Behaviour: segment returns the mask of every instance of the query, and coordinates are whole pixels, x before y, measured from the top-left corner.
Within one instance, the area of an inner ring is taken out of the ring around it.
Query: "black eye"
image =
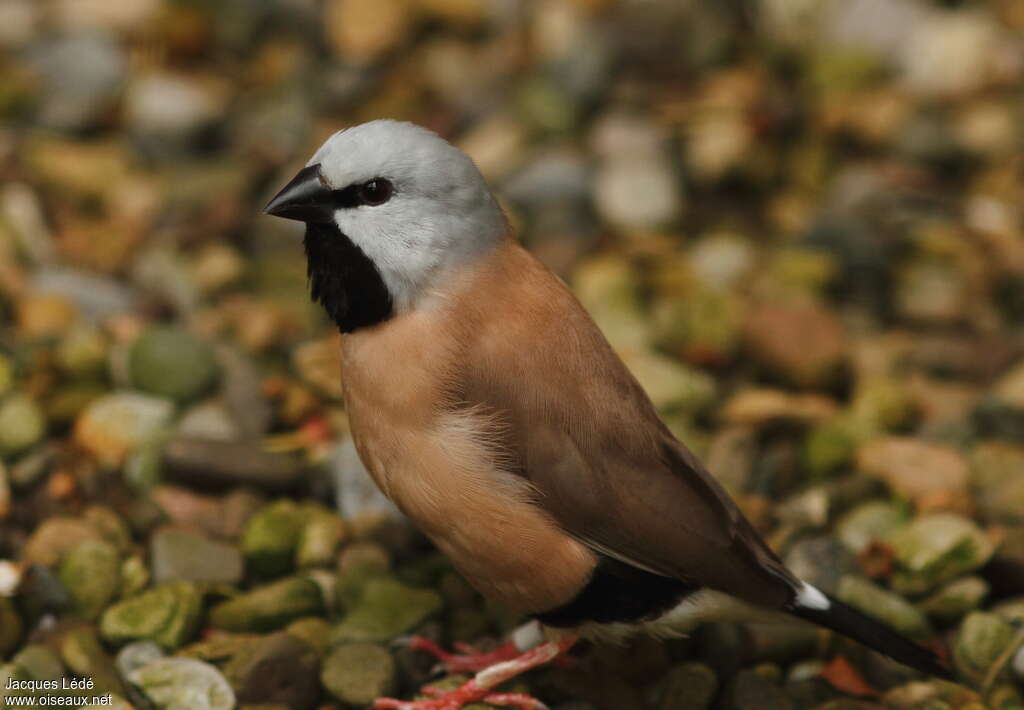
[[[392,195],[393,189],[392,183],[388,180],[383,178],[375,178],[360,185],[358,189],[360,198],[363,203],[369,205],[374,206],[382,204],[388,201]]]

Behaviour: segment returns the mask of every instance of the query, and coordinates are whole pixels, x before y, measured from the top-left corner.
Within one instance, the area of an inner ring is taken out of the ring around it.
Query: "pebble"
[[[688,262],[695,275],[708,287],[722,290],[731,289],[740,283],[743,278],[750,274],[755,264],[757,253],[750,241],[737,234],[728,232],[716,232],[702,238],[690,248]]]
[[[125,126],[140,142],[145,152],[162,157],[173,157],[172,149],[187,148],[200,134],[223,114],[224,97],[217,87],[208,81],[200,81],[191,77],[169,73],[151,73],[137,77],[128,85],[124,98]]]
[[[32,293],[23,298],[18,304],[16,318],[20,335],[29,340],[57,338],[65,334],[77,320],[78,312],[75,304],[61,295],[52,293]]]
[[[657,699],[654,705],[655,710],[676,710],[682,708],[689,710],[705,710],[710,707],[718,689],[718,680],[713,670],[703,664],[687,662],[676,666],[669,670],[659,684],[657,692]]]
[[[840,581],[836,594],[839,599],[898,632],[911,638],[925,638],[931,633],[930,626],[924,614],[899,595],[875,584],[862,577],[854,575],[846,575]]]
[[[85,620],[92,621],[96,620],[117,594],[120,586],[120,573],[121,565],[117,547],[105,541],[86,539],[69,548],[63,556],[57,576],[69,593],[74,613]]]
[[[826,420],[835,415],[838,410],[835,402],[828,397],[812,394],[801,395],[788,393],[782,390],[766,388],[751,388],[742,390],[725,402],[720,415],[726,423],[734,425],[762,426],[772,421],[786,421],[809,424]]]
[[[251,486],[268,491],[284,491],[295,487],[307,472],[307,468],[298,457],[266,450],[260,442],[240,440],[228,441],[180,436],[176,436],[167,441],[163,449],[163,465],[169,479],[206,488],[219,487]]]
[[[94,274],[80,269],[57,265],[45,265],[33,273],[30,284],[33,291],[40,294],[51,294],[59,296],[71,303],[92,322],[98,323],[117,316],[121,316],[131,313],[137,304],[137,295],[131,287],[111,278]]]
[[[237,632],[265,632],[279,630],[291,622],[302,617],[318,615],[324,613],[324,599],[319,584],[309,577],[290,577],[257,587],[213,607],[209,615],[209,624],[214,628]]]
[[[972,481],[978,506],[987,521],[1014,524],[1024,523],[1024,476],[1019,475],[1024,469],[1024,446],[1014,445],[1001,442],[988,441],[981,443],[974,448],[971,455]]]
[[[860,554],[874,543],[885,541],[909,522],[910,514],[905,506],[890,501],[874,500],[863,504],[846,513],[836,524],[836,535],[846,548],[855,554]]]
[[[188,582],[173,582],[158,586],[118,602],[105,610],[100,621],[101,634],[106,641],[116,644],[142,640],[150,640],[169,650],[177,649],[193,636],[198,629],[202,608],[202,596],[198,586]]]
[[[912,500],[919,500],[942,494],[959,495],[965,490],[969,480],[969,467],[959,452],[951,447],[931,443],[908,437],[889,436],[871,440],[857,450],[857,467],[864,473],[878,477],[887,482],[894,492]]]
[[[773,373],[783,377],[792,384],[803,387],[814,387],[827,384],[833,379],[846,357],[846,341],[843,329],[834,313],[819,306],[807,303],[802,304],[764,303],[751,310],[747,317],[744,333],[747,346],[755,360]]]
[[[46,432],[46,420],[45,415],[35,400],[23,394],[13,394],[0,401],[0,456],[9,456],[23,452],[38,442]]]
[[[653,351],[631,351],[620,353],[624,363],[641,385],[656,407],[661,410],[672,409],[689,413],[696,413],[707,407],[716,398],[716,384],[714,379],[703,371],[691,367]]]
[[[139,641],[123,646],[115,657],[115,666],[120,675],[127,678],[132,672],[145,666],[152,662],[164,657],[165,653],[159,645],[152,641]]]
[[[992,665],[1009,647],[1015,636],[1014,627],[995,614],[982,611],[973,611],[966,617],[961,625],[953,646],[953,660],[956,667],[964,677],[978,681],[984,679]],[[1010,667],[1005,667],[1000,674],[1001,678],[1009,675]]]
[[[406,0],[330,0],[325,7],[323,25],[329,46],[340,58],[359,65],[373,62],[402,42],[410,31],[415,16]]]
[[[151,536],[149,546],[149,557],[153,580],[157,584],[173,581],[184,581],[214,584],[237,584],[242,580],[244,566],[242,555],[236,546],[216,541],[197,533],[171,528],[162,528]]]
[[[296,370],[305,382],[312,385],[320,392],[338,400],[342,398],[341,381],[341,359],[340,344],[337,338],[332,336],[327,338],[302,344],[293,351],[292,360]]]
[[[920,608],[933,618],[945,623],[955,622],[966,614],[981,607],[990,590],[989,584],[980,576],[967,576],[953,581],[943,586],[919,603]]]
[[[648,155],[615,159],[600,167],[594,177],[593,186],[593,199],[599,215],[612,225],[623,230],[653,230],[667,225],[677,219],[684,211],[684,192],[680,181],[666,157],[660,153]]]
[[[142,691],[158,710],[234,710],[236,699],[232,688],[218,670],[213,666],[198,660],[183,658],[162,658],[154,661],[130,673],[128,679]]]
[[[907,527],[892,534],[889,539],[895,554],[896,569],[893,579],[894,587],[906,593],[917,594],[933,589],[940,584],[982,567],[993,555],[995,546],[991,538],[970,520],[950,513],[935,513],[919,517]]]
[[[337,643],[348,642],[378,642],[387,641],[412,630],[440,610],[443,604],[442,599],[438,593],[430,589],[409,587],[395,580],[386,578],[373,578],[366,582],[360,599],[333,629],[332,640]]]
[[[309,517],[303,528],[295,554],[295,562],[299,568],[322,566],[328,566],[334,563],[337,550],[345,535],[344,523],[340,517],[330,511],[309,506],[307,513]]]
[[[791,546],[784,558],[786,564],[797,577],[817,587],[826,593],[835,594],[843,577],[860,570],[856,557],[834,538],[822,536],[800,539]]]
[[[373,481],[361,460],[352,439],[346,437],[331,453],[328,460],[329,474],[334,484],[335,498],[335,505],[343,519],[357,525],[369,521],[405,520],[403,516],[394,505],[380,490]]]
[[[37,115],[40,122],[48,127],[65,131],[73,131],[95,127],[105,121],[121,89],[126,69],[125,57],[119,45],[107,34],[100,32],[75,32],[56,37],[33,49],[30,56],[30,63],[40,76],[43,87],[42,98]]]
[[[35,563],[50,567],[57,565],[68,550],[87,540],[96,541],[101,539],[101,535],[95,526],[79,518],[55,516],[47,519],[37,527],[22,549],[22,560],[28,563]]]
[[[148,329],[133,344],[129,358],[131,378],[135,387],[142,391],[155,396],[181,402],[191,401],[206,393],[214,384],[219,373],[213,349],[204,342],[181,328],[160,326]]]
[[[115,392],[102,397],[90,403],[75,422],[74,435],[76,442],[102,462],[114,465],[119,464],[129,452],[161,434],[169,423],[174,411],[173,401],[133,392]]]
[[[782,688],[764,677],[753,670],[745,669],[738,673],[724,690],[724,707],[728,710],[794,710],[793,704]]]
[[[934,10],[915,24],[909,35],[901,44],[902,81],[908,90],[922,97],[931,98],[955,96],[980,88],[988,78],[993,46],[1000,42],[999,31],[989,14],[967,10],[954,11]],[[955,55],[959,60],[953,66],[944,60]]]
[[[294,568],[296,553],[303,535],[304,528],[308,522],[306,510],[289,500],[281,500],[264,507],[249,519],[242,537],[242,551],[245,556],[249,570],[259,576],[270,577],[288,572]]]
[[[387,696],[394,692],[397,682],[395,662],[387,649],[382,646],[368,643],[338,644],[330,653],[325,660],[320,676],[321,683],[333,697],[348,705],[361,706],[371,703],[376,698]]]
[[[126,690],[113,661],[101,644],[96,627],[92,625],[76,627],[65,633],[60,639],[60,655],[69,670],[77,676],[88,678],[93,681],[96,696],[108,693],[124,696]]]
[[[320,695],[318,680],[320,667],[317,651],[305,641],[288,633],[280,632],[259,639],[243,647],[224,667],[224,675],[232,687],[239,703],[278,704],[293,710],[314,710]]]
[[[0,657],[7,658],[12,652],[16,650],[21,640],[24,629],[22,621],[12,601],[8,596],[0,595]]]

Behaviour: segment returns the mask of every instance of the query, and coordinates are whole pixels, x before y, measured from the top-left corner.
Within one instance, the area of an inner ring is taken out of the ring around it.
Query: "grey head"
[[[305,244],[313,298],[322,304],[343,332],[375,324],[414,307],[424,299],[448,270],[480,257],[500,242],[507,228],[505,217],[472,159],[436,134],[415,124],[378,119],[337,132],[318,149],[302,171],[271,200],[264,211],[273,215],[306,222]]]

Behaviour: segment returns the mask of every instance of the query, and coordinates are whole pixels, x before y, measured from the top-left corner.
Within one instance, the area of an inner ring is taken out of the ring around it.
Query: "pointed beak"
[[[274,216],[306,222],[323,223],[333,221],[334,207],[332,199],[332,190],[322,178],[319,163],[303,168],[264,208],[264,212]]]

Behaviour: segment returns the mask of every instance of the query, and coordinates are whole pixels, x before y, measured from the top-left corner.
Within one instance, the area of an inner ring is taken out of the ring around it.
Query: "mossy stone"
[[[969,614],[961,625],[953,649],[953,658],[957,669],[965,676],[979,681],[985,677],[992,665],[1009,647],[1014,640],[1016,634],[1012,625],[998,615],[987,612],[976,611]],[[1002,675],[1008,675],[1010,670],[1008,665],[1002,670]]]
[[[42,438],[46,430],[46,419],[43,411],[33,398],[20,394],[14,394],[0,402],[0,457],[19,453],[30,447]]]
[[[69,670],[76,675],[91,679],[95,685],[95,695],[109,693],[122,696],[126,694],[126,690],[118,674],[113,661],[101,644],[96,626],[84,625],[72,629],[63,635],[60,642],[60,655]]]
[[[192,637],[198,628],[202,610],[202,596],[197,586],[186,582],[175,582],[159,586],[124,600],[108,608],[101,618],[100,627],[103,638],[111,643],[122,643],[140,640],[152,640],[167,649],[176,649]]]
[[[951,513],[934,513],[920,517],[905,528],[892,535],[889,540],[895,552],[897,568],[893,576],[893,588],[905,594],[920,594],[933,589],[942,583],[979,568],[992,557],[995,547],[993,541],[972,521]]]
[[[212,347],[185,330],[176,327],[158,326],[149,329],[139,337],[133,345],[129,357],[130,372],[133,385],[141,391],[180,402],[193,400],[208,391],[217,379],[219,370]]]
[[[250,571],[258,576],[270,577],[286,573],[294,568],[296,551],[299,545],[308,517],[301,507],[289,500],[281,500],[266,506],[250,518],[245,527],[242,540],[242,549]]]
[[[378,641],[389,640],[411,630],[440,610],[443,604],[441,596],[434,590],[410,587],[390,578],[376,578],[368,581],[358,604],[334,627],[332,638],[333,642]]]
[[[306,577],[292,577],[261,586],[239,596],[220,603],[211,610],[208,621],[215,628],[238,632],[267,632],[281,629],[292,621],[303,617],[321,615],[324,610],[323,596],[319,586],[314,580]]]
[[[853,575],[845,575],[840,581],[837,593],[839,599],[902,634],[912,638],[922,638],[930,635],[930,628],[924,613],[896,593],[885,589],[861,577]]]
[[[60,565],[58,577],[70,594],[73,612],[81,618],[90,621],[95,620],[115,597],[120,587],[120,559],[115,546],[103,540],[87,540],[82,541],[67,551]]]
[[[368,643],[342,644],[334,648],[325,660],[320,675],[321,683],[333,697],[346,704],[360,707],[372,703],[374,699],[393,693],[396,680],[396,668],[394,660],[388,650],[382,646]]]

